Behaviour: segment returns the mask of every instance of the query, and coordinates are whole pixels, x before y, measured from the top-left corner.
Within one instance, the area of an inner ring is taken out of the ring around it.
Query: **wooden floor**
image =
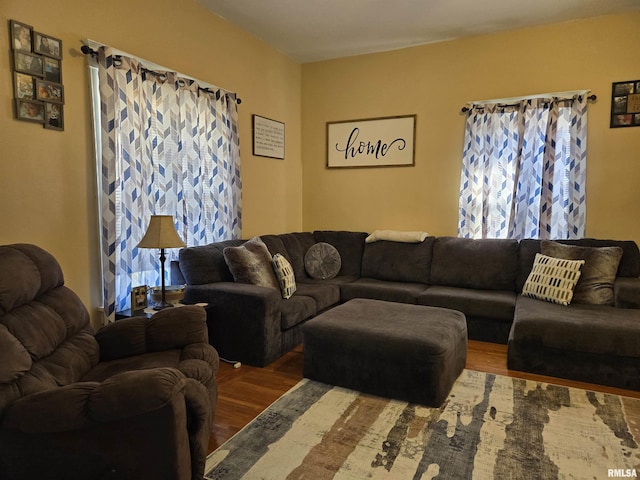
[[[244,365],[237,369],[226,363],[221,363],[218,378],[219,395],[212,435],[209,446],[210,453],[236,433],[282,395],[302,379],[303,355],[302,348],[299,347],[263,369]],[[609,393],[640,398],[640,392],[619,389],[549,377],[508,370],[506,366],[507,346],[503,345],[474,341],[469,341],[466,368],[485,372],[510,376]]]

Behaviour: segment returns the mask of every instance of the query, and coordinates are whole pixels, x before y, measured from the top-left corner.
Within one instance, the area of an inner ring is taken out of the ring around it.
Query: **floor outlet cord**
[[[241,362],[233,360],[231,360],[220,357],[220,360],[226,363],[232,364],[234,369],[240,368],[241,366]]]

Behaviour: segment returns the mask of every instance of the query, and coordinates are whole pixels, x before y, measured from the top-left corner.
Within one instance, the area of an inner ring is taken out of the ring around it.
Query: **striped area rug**
[[[399,401],[385,399],[304,379],[241,431],[208,457],[205,478],[210,480],[259,479],[279,480],[292,479],[394,479],[603,479],[617,477],[635,477],[640,475],[640,399],[636,399],[465,370],[456,382],[449,397],[440,408],[430,408]]]

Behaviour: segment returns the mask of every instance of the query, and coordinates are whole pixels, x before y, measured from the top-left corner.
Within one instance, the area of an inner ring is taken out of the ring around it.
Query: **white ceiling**
[[[200,4],[240,27],[252,33],[286,55],[301,63],[396,49],[481,34],[622,12],[640,9],[640,0],[195,0]]]

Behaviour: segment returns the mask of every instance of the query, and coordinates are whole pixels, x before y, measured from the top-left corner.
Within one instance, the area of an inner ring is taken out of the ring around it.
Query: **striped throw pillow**
[[[296,285],[294,272],[292,267],[288,260],[282,254],[275,254],[273,257],[272,262],[275,274],[281,289],[282,296],[284,299],[288,299],[293,295],[296,290]]]
[[[533,267],[523,288],[522,294],[529,297],[563,305],[569,305],[572,299],[575,287],[581,274],[581,268],[585,262],[584,260],[569,260],[551,257],[537,253],[535,257]]]

